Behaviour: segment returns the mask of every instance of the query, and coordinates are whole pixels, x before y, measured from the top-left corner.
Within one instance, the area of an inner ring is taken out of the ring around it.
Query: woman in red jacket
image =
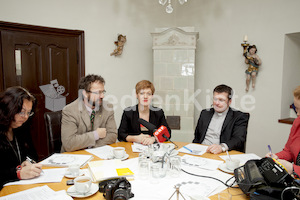
[[[287,170],[290,174],[295,174],[298,178],[300,174],[300,121],[300,86],[298,86],[294,91],[294,103],[298,117],[295,120],[291,129],[291,131],[287,142],[284,148],[281,152],[279,152],[274,155],[269,153],[265,156],[270,157],[272,157],[271,156],[279,161]]]

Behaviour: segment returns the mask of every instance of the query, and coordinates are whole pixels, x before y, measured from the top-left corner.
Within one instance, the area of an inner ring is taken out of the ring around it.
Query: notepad
[[[120,169],[116,169],[118,176],[130,176],[135,174],[128,168],[118,168]]]
[[[88,162],[88,168],[95,182],[111,178],[124,177],[131,177],[135,174],[129,169],[129,167],[120,160],[118,159],[114,160],[103,160]]]

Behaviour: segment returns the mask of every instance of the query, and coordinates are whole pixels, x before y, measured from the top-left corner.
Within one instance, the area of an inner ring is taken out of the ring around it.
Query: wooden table
[[[70,186],[66,186],[66,181],[70,179],[64,177],[60,183],[46,183],[42,184],[22,185],[5,186],[0,192],[0,196],[4,196],[10,194],[18,192],[35,187],[40,186],[47,185],[52,189],[55,191],[63,190],[67,190]],[[126,152],[129,156],[129,160],[131,158],[139,157],[138,156],[139,153],[136,153],[132,152],[132,148],[131,147],[132,143],[128,142],[120,142],[112,144],[109,146],[116,147],[125,147],[126,151]],[[249,198],[245,195],[243,193],[239,188],[230,188],[229,190],[230,192],[233,196],[232,200],[248,200]],[[73,199],[83,200],[87,199],[88,200],[104,200],[103,194],[99,192],[97,192],[97,193],[89,197],[85,198],[75,198]],[[226,153],[224,153],[216,155],[208,153],[204,153],[201,157],[209,158],[219,160],[223,160],[218,156],[221,155],[226,155]],[[79,151],[69,152],[66,153],[71,154],[90,154],[90,153],[84,150],[80,150]],[[181,142],[175,142],[178,146],[180,148],[189,143]],[[215,200],[219,199],[217,195],[215,195],[210,197],[210,199]],[[241,152],[235,151],[231,151],[230,154],[241,154]],[[100,160],[102,160],[101,159],[95,156],[94,157],[93,161]],[[180,157],[184,155],[184,153],[179,153]],[[47,169],[47,166],[43,168]]]

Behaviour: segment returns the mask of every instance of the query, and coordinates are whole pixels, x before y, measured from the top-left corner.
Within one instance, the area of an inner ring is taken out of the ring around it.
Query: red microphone
[[[167,127],[166,127],[162,125],[162,126],[159,127],[153,134],[156,139],[157,142],[162,143],[167,140],[169,141],[170,135],[168,130]]]

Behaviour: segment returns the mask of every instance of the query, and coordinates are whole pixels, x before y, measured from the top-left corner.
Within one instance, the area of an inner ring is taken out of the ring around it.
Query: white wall
[[[182,6],[175,5],[174,14],[166,14],[163,7],[155,0],[90,0],[86,1],[80,0],[0,0],[0,20],[5,21],[61,28],[85,30],[86,74],[95,73],[103,75],[107,82],[106,89],[108,93],[116,95],[118,99],[127,94],[131,94],[136,82],[142,79],[152,80],[152,39],[150,33],[157,27],[194,26],[200,34],[196,56],[195,89],[203,89],[202,93],[196,98],[203,107],[210,105],[206,100],[214,87],[222,82],[233,87],[237,95],[234,107],[245,111],[250,106],[242,108],[241,100],[245,94],[245,72],[246,66],[243,60],[241,43],[244,35],[247,34],[250,43],[255,43],[258,48],[258,54],[261,58],[263,63],[257,79],[257,86],[255,90],[250,89],[249,94],[255,98],[255,109],[251,111],[248,135],[247,151],[263,155],[267,152],[267,144],[271,145],[274,151],[281,151],[289,133],[290,125],[284,125],[277,122],[280,116],[284,42],[285,33],[299,32],[300,28],[298,21],[300,14],[298,10],[300,6],[300,1],[296,0],[285,1],[281,0],[191,0]],[[127,39],[122,56],[116,58],[109,55],[114,49],[114,42],[119,33],[127,35]],[[116,113],[116,120],[118,125],[123,110],[118,106]],[[195,109],[195,122],[198,118],[200,111]]]
[[[291,34],[287,34],[285,37],[284,51],[283,68],[282,72],[283,76],[282,81],[282,95],[281,100],[282,98],[281,107],[281,118],[286,118],[291,117],[289,108],[293,101],[293,91],[299,84],[300,86],[300,78],[299,80],[300,69],[299,65],[300,61],[300,33],[295,33]],[[296,115],[294,111],[292,111],[293,115],[292,118]]]

